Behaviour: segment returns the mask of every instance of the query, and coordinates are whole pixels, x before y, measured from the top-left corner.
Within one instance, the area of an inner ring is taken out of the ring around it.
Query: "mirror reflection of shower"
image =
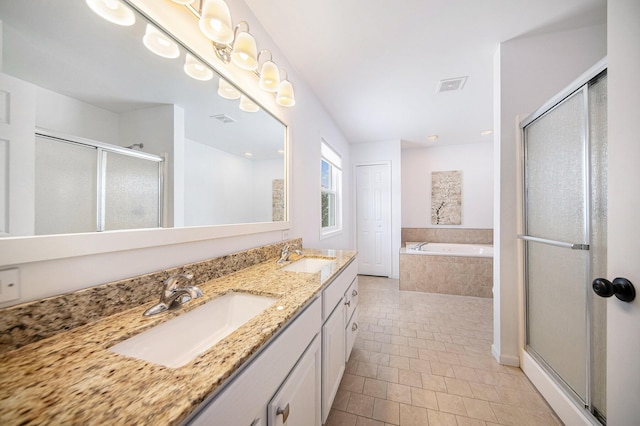
[[[133,144],[125,147],[125,148],[132,149],[136,149],[136,148],[141,151],[144,146],[144,144],[142,143],[136,143],[138,144]]]

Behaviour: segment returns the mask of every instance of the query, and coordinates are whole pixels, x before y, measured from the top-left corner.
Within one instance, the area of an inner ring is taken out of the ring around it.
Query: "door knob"
[[[592,283],[593,290],[598,295],[602,297],[610,297],[614,295],[620,300],[626,302],[632,302],[635,298],[635,290],[633,284],[625,278],[620,278],[616,278],[611,282],[603,278],[596,278]]]

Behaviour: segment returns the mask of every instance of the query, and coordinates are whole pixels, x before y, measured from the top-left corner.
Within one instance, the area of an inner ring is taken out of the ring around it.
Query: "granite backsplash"
[[[194,276],[192,284],[198,285],[213,279],[221,277],[279,256],[284,245],[288,244],[295,248],[302,248],[302,239],[293,239],[189,264],[182,266],[108,283],[74,292],[0,309],[0,353],[5,353],[64,331],[72,329],[158,299],[165,280],[171,275],[191,271]]]

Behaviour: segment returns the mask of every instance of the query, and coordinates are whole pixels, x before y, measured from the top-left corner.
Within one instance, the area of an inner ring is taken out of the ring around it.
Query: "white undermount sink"
[[[172,368],[177,368],[186,364],[272,305],[278,299],[237,292],[231,292],[190,311],[119,343],[108,350],[112,352],[144,360]]]
[[[286,271],[293,272],[312,273],[316,273],[326,266],[330,264],[335,262],[335,259],[317,258],[309,257],[305,257],[291,263],[281,268],[281,270]]]

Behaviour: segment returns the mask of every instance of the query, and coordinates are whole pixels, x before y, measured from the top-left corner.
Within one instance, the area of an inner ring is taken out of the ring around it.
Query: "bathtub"
[[[493,257],[493,246],[489,245],[471,244],[437,243],[425,243],[427,242],[415,243],[411,242],[406,244],[407,252],[428,255],[450,256],[471,257]]]
[[[493,283],[493,245],[471,244],[433,243],[407,242],[405,247],[400,250],[400,290],[491,298]]]

